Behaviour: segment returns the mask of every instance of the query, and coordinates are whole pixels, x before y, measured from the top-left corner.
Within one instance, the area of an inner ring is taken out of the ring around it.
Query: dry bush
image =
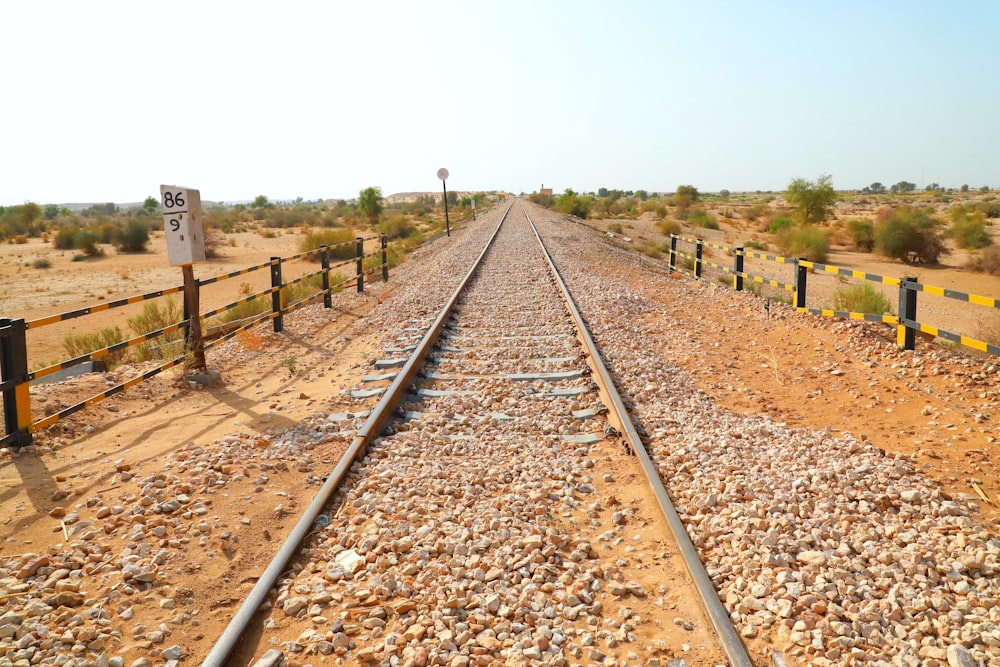
[[[967,266],[972,271],[993,275],[1000,276],[1000,246],[993,245],[988,247],[980,253],[976,254],[970,256]]]

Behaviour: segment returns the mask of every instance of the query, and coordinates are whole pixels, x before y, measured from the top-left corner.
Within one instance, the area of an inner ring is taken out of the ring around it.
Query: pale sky
[[[667,191],[689,183],[703,191],[782,190],[795,176],[812,179],[829,172],[837,189],[860,188],[875,181],[1000,187],[1000,1],[695,1],[350,1],[13,1],[0,2],[0,204],[141,201],[164,183],[198,188],[205,200],[352,198],[370,184],[384,192],[440,190],[436,169],[449,168],[448,189],[532,192],[541,186],[589,192],[600,187]]]

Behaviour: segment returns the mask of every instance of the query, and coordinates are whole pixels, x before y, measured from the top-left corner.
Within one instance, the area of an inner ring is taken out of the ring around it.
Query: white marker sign
[[[199,190],[176,186],[160,185],[163,220],[168,252],[169,263],[173,266],[190,264],[205,260],[204,238],[201,217],[201,206]]]

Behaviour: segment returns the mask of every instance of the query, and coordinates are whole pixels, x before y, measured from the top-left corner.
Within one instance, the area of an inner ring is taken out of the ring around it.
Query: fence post
[[[283,320],[281,298],[282,277],[281,262],[281,257],[271,257],[271,284],[272,288],[277,288],[272,293],[272,312],[276,315],[273,320],[273,328],[274,332],[279,333],[283,331]]]
[[[185,344],[187,350],[191,351],[193,359],[191,365],[191,369],[203,372],[207,367],[200,317],[200,282],[193,274],[193,264],[184,264],[182,268],[184,291],[185,316],[188,321]]]
[[[703,241],[703,240],[699,238],[696,243],[695,256],[695,279],[700,281],[702,274]]]
[[[329,245],[323,245],[321,248],[322,287],[324,295],[323,300],[324,304],[324,308],[328,309],[332,308],[332,296],[330,290],[330,279],[329,272],[330,268],[329,249]]]
[[[795,269],[796,267],[793,300],[795,308],[806,308],[806,298],[807,276],[808,272],[807,268],[801,265],[799,261],[806,261],[804,257],[795,260]]]
[[[669,267],[672,274],[675,269],[676,262],[677,242],[677,236],[672,233],[670,240]]]
[[[382,254],[381,258],[382,262],[382,272],[383,282],[387,282],[389,278],[389,268],[387,262],[387,233],[381,233],[381,246]]]
[[[737,291],[742,291],[743,289],[744,254],[744,247],[738,247],[735,249],[734,266],[734,289]]]
[[[917,292],[915,288],[918,278],[914,277],[901,278],[898,303],[899,323],[897,330],[897,343],[903,350],[914,350],[916,329],[903,323],[908,320],[915,323],[917,315]]]
[[[26,379],[28,371],[28,359],[26,343],[26,324],[24,319],[15,320],[7,318],[0,318],[0,373],[0,381],[5,382],[11,381],[19,383],[3,392],[3,401],[6,433],[15,448],[32,445],[32,436],[29,430],[31,423],[31,415],[29,385]]]
[[[357,258],[356,262],[357,278],[357,293],[363,293],[364,289],[364,282],[363,261],[364,257],[363,238],[358,236],[356,240],[357,246]]]

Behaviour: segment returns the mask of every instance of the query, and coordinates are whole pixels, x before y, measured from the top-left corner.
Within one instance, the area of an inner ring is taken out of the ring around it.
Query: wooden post
[[[184,302],[186,315],[189,321],[187,329],[189,336],[189,347],[193,355],[191,370],[202,372],[207,369],[200,319],[200,305],[199,282],[195,279],[193,271],[193,264],[184,264],[182,269],[184,288]]]

